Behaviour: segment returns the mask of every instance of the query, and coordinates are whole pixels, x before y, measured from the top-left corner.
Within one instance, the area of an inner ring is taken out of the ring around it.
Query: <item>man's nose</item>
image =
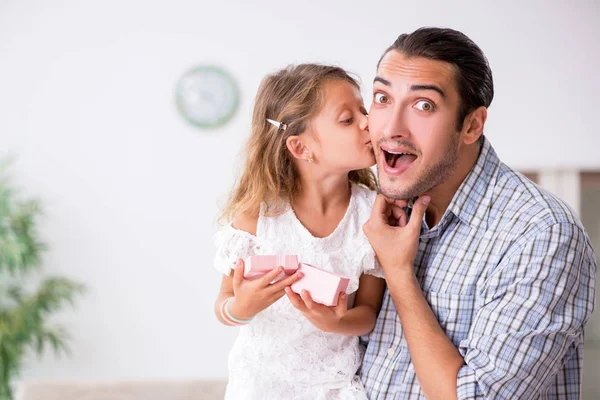
[[[406,117],[403,114],[401,110],[395,110],[389,114],[389,118],[384,126],[383,133],[384,137],[389,139],[397,137],[406,137],[410,136],[410,130],[408,126]]]

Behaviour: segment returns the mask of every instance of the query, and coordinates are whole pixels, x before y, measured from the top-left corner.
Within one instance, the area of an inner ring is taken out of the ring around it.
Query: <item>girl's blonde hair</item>
[[[340,67],[314,64],[302,64],[295,66],[290,66],[266,77],[261,83],[255,100],[250,137],[245,148],[246,157],[244,170],[223,211],[220,219],[230,221],[242,213],[258,215],[261,203],[265,204],[265,215],[275,215],[281,212],[281,205],[292,200],[301,188],[298,173],[286,143],[287,137],[299,135],[305,131],[310,121],[320,110],[324,104],[322,89],[324,83],[333,80],[345,81],[359,88],[358,82]],[[368,168],[352,171],[348,175],[349,181],[363,185],[373,190],[377,189],[374,173]],[[286,123],[286,129],[279,129],[268,122],[267,118]]]

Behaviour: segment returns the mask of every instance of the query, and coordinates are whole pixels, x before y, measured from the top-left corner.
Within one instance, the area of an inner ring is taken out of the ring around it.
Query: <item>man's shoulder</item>
[[[493,187],[492,200],[490,206],[490,214],[489,221],[492,225],[515,224],[531,229],[542,230],[558,224],[567,224],[576,226],[583,229],[581,222],[572,208],[564,201],[553,194],[537,185],[522,174],[501,163]]]

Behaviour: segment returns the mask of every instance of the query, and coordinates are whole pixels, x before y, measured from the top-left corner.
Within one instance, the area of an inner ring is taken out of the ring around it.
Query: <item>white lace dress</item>
[[[285,296],[271,306],[254,317],[251,323],[239,328],[239,334],[229,355],[229,380],[226,399],[246,399],[275,400],[302,399],[311,400],[324,399],[366,399],[365,390],[356,375],[362,361],[363,351],[357,337],[322,332],[308,321]],[[261,254],[297,254],[301,262],[305,262],[350,278],[350,282],[346,291],[349,296],[357,290],[361,274],[365,273],[383,277],[381,269],[376,262],[374,253],[361,228],[369,217],[376,193],[358,185],[352,185],[352,193],[347,212],[338,226],[330,236],[323,238],[316,238],[299,222],[291,208],[276,217],[259,216],[256,236],[227,226],[222,228],[214,237],[217,250],[214,264],[216,269],[228,275],[238,259]]]

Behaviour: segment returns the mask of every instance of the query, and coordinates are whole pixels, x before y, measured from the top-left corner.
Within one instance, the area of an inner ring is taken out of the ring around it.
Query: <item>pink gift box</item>
[[[349,279],[330,272],[322,270],[309,264],[301,263],[298,268],[304,275],[301,279],[291,285],[291,289],[296,293],[300,294],[302,290],[307,290],[314,301],[327,306],[337,306],[339,294],[346,291],[349,283]]]
[[[250,256],[245,262],[244,278],[249,279],[254,279],[260,277],[274,269],[280,266],[284,266],[284,272],[277,279],[281,278],[282,276],[294,274],[298,268],[298,257],[295,255],[260,255],[256,256]]]

